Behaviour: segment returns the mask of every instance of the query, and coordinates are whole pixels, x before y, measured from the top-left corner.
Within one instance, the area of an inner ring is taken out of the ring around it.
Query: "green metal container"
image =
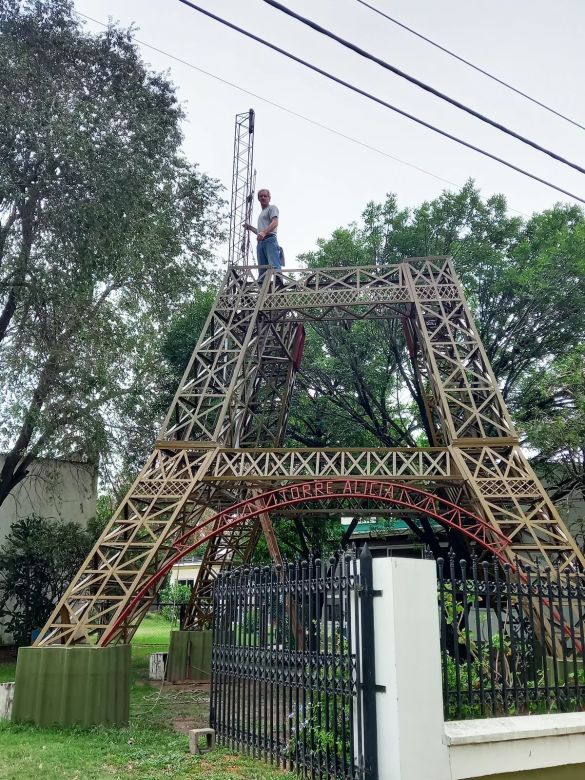
[[[86,727],[98,725],[127,726],[129,718],[131,645],[115,645],[107,647],[77,646],[56,646],[21,648],[18,655],[15,692],[12,713],[12,722],[33,723],[39,726],[63,726],[78,725]]]
[[[569,697],[571,694],[570,687],[575,685],[575,667],[576,665],[577,677],[582,677],[584,668],[583,660],[578,659],[574,662],[572,658],[567,660],[566,669],[569,679]],[[555,680],[555,660],[550,656],[546,656],[546,662],[549,684],[553,684]],[[556,667],[557,673],[556,678],[561,686],[565,683],[565,665],[562,659],[556,659]]]
[[[172,631],[167,662],[166,681],[175,682],[186,680],[209,681],[211,677],[211,665],[212,633],[209,629],[205,631]]]

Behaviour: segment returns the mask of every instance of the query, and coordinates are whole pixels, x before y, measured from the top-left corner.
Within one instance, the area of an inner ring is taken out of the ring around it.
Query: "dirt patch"
[[[188,706],[190,710],[188,715],[174,717],[172,721],[174,730],[186,735],[191,729],[208,727],[209,723],[209,683],[197,684],[187,682],[165,686],[165,693],[170,694],[178,705],[182,707]]]
[[[185,680],[171,683],[165,680],[163,688],[164,693],[177,692],[210,693],[210,681],[195,682],[192,680]],[[135,679],[136,686],[149,686],[158,690],[161,684],[160,680],[150,680],[148,677],[140,676]]]
[[[176,731],[182,734],[188,734],[191,729],[204,728],[208,727],[208,719],[201,717],[177,717],[172,720],[173,727]]]
[[[195,683],[192,681],[187,680],[176,683],[165,683],[165,690],[174,691],[203,692],[209,694],[210,690],[210,682],[205,682]]]

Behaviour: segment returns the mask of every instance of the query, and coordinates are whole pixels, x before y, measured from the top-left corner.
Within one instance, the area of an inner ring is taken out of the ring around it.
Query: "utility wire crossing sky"
[[[74,0],[77,12],[95,19],[87,23],[95,30],[111,16],[124,27],[134,26],[133,36],[143,48],[143,56],[155,70],[165,71],[172,57],[171,77],[186,115],[184,149],[188,157],[230,189],[234,115],[253,107],[257,111],[255,153],[259,187],[268,186],[282,214],[280,230],[288,258],[312,248],[318,236],[328,237],[334,229],[357,219],[368,201],[382,202],[389,191],[397,194],[399,207],[414,206],[473,177],[485,197],[504,192],[513,210],[524,215],[553,206],[560,191],[567,201],[585,203],[581,167],[584,128],[580,76],[585,67],[585,55],[579,32],[585,23],[585,7],[580,0],[565,0],[561,11],[544,0],[493,0],[488,7],[452,0],[447,7],[432,0],[393,0],[391,16],[365,0],[286,0],[285,8],[414,79],[407,80],[291,17],[264,0],[196,0],[201,14],[175,0]],[[432,98],[416,82],[429,86],[454,102]],[[457,103],[493,121],[491,125],[458,108]],[[498,124],[519,136],[517,140],[497,128]],[[204,16],[212,13],[232,27]],[[533,141],[544,153],[520,140]]]
[[[417,79],[367,51],[344,39],[312,21],[294,12],[275,0],[262,0],[267,4],[299,21],[320,33],[334,40],[352,51],[384,68],[446,102],[522,142],[585,174],[585,169],[579,165],[568,160],[556,153],[521,135],[468,106],[439,91],[430,85]]]
[[[355,0],[360,4],[412,34],[448,55],[515,93],[521,96],[556,116],[585,131],[585,126],[566,116],[560,112],[492,74],[481,68],[452,51],[427,37],[393,17],[390,16],[379,9],[362,0]]]
[[[585,199],[523,169],[460,138],[426,122],[418,117],[414,116],[354,85],[345,81],[254,34],[196,5],[190,0],[178,0],[184,5],[277,52],[335,82],[427,128],[471,149],[585,204]],[[508,134],[557,160],[574,168],[580,172],[585,173],[585,169],[542,147],[490,120],[478,113],[449,98],[415,79],[408,77],[409,81],[446,100],[458,108],[462,108],[475,117],[486,121],[498,130],[502,130]],[[407,76],[391,66],[355,47],[349,46],[354,50],[366,55],[370,59],[403,77]],[[266,3],[284,11],[284,7],[272,0],[262,0]],[[341,39],[326,33],[340,43]],[[324,31],[323,27],[318,31]]]

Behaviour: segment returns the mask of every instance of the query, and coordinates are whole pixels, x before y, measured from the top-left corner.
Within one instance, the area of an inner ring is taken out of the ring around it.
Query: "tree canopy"
[[[557,206],[526,221],[508,216],[504,196],[495,196],[484,202],[471,182],[459,192],[447,193],[414,209],[399,209],[394,195],[381,204],[369,204],[363,215],[363,224],[337,230],[329,240],[320,240],[318,249],[301,257],[310,266],[353,265],[396,262],[410,256],[451,255],[472,308],[481,337],[507,403],[515,410],[522,404],[520,386],[531,371],[538,370],[583,341],[585,323],[582,313],[585,302],[585,221],[580,208]],[[321,406],[323,397],[338,421],[328,436],[334,436],[340,422],[347,422],[358,437],[366,434],[389,446],[412,445],[421,433],[416,418],[416,395],[400,327],[391,322],[368,322],[339,327],[324,325],[315,327],[300,383]],[[293,427],[292,435],[308,443],[303,424]],[[410,388],[415,402],[414,406],[402,391]]]
[[[129,436],[144,437],[139,412],[165,379],[159,344],[172,315],[206,281],[213,243],[221,238],[219,185],[181,155],[181,109],[169,79],[146,69],[128,31],[112,25],[100,35],[87,34],[74,15],[71,0],[0,0],[0,299],[0,384],[4,393],[0,409],[0,444],[8,453],[0,478],[0,502],[25,475],[31,459],[39,454],[97,460],[119,466],[118,454],[127,450]]]

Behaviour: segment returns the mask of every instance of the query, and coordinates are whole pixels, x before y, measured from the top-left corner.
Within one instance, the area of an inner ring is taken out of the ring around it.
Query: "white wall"
[[[435,562],[401,558],[375,558],[373,562],[374,588],[382,593],[374,600],[376,684],[386,686],[386,691],[376,694],[377,713],[379,779],[385,780],[450,780],[448,749],[444,742],[436,569]]]
[[[97,491],[97,470],[95,465],[64,460],[38,459],[31,464],[30,475],[17,486],[0,507],[0,545],[2,544],[12,524],[15,520],[35,514],[45,518],[59,519],[78,522],[84,525],[95,515]],[[0,454],[0,469],[4,462],[4,456]]]
[[[445,723],[446,740],[449,747],[452,780],[468,780],[488,776],[508,775],[515,772],[543,770],[552,770],[573,765],[582,766],[585,761],[585,712],[575,712],[464,721]]]
[[[386,690],[376,695],[377,709],[379,780],[472,780],[472,778],[509,776],[531,770],[545,772],[547,777],[553,778],[557,769],[574,767],[578,774],[585,765],[585,713],[581,712],[444,722],[442,702],[439,628],[435,564],[430,560],[374,558],[374,588],[383,592],[374,600],[376,684],[385,686]],[[585,769],[574,777],[585,777]]]
[[[181,561],[171,569],[170,576],[171,582],[176,583],[180,581],[187,581],[192,580],[193,584],[197,579],[201,566],[201,562],[186,561]]]

